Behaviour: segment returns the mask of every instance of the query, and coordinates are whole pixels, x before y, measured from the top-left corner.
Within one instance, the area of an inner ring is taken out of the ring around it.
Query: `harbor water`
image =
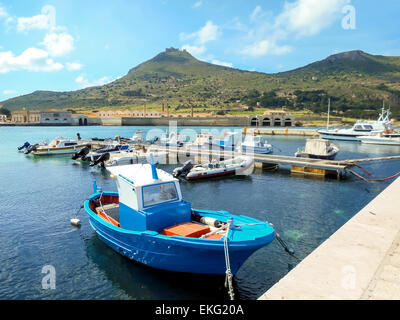
[[[83,203],[92,193],[92,180],[105,190],[116,191],[115,181],[109,177],[107,171],[71,160],[71,156],[46,156],[40,157],[17,152],[17,147],[28,141],[32,144],[60,136],[75,138],[78,131],[83,138],[131,137],[138,129],[145,132],[153,128],[137,127],[0,127],[0,299],[212,299],[228,299],[223,276],[210,276],[174,273],[154,269],[137,264],[115,252],[102,242],[91,228],[87,217],[83,210],[78,214],[82,222],[81,228],[74,228],[69,222]],[[195,182],[181,182],[184,200],[191,201],[193,208],[228,211],[272,222],[277,231],[296,253],[296,258],[287,255],[276,241],[254,253],[241,268],[235,277],[236,297],[240,299],[256,299],[285,275],[318,246],[389,185],[391,181],[365,183],[349,174],[344,180],[299,177],[291,175],[289,170],[270,172],[256,169],[253,175],[246,177],[235,176]],[[349,159],[399,155],[400,147],[367,145],[356,142],[334,142],[341,149],[336,159]],[[306,143],[304,137],[266,136],[267,141],[274,146],[274,155],[292,155]],[[375,178],[390,176],[400,171],[400,162],[395,160],[362,164],[363,168],[373,173]],[[52,266],[56,272],[56,288],[47,290],[42,287],[44,266]],[[170,173],[177,166],[171,165],[158,165]],[[204,128],[184,128],[199,131]]]

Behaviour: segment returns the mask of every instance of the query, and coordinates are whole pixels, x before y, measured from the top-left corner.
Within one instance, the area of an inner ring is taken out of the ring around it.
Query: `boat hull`
[[[38,148],[37,150],[32,152],[32,154],[37,155],[53,155],[68,154],[72,154],[78,151],[87,146],[88,145],[80,145],[76,146],[67,147],[59,148]]]
[[[387,145],[400,146],[400,139],[396,138],[382,138],[378,139],[371,137],[367,137],[365,138],[361,138],[361,142],[364,144],[384,145]]]
[[[268,154],[272,152],[272,147],[255,147],[243,145],[241,147],[243,153],[261,154]]]
[[[331,132],[328,133],[328,132],[319,131],[321,138],[331,140],[351,141],[360,141],[359,136],[362,135],[363,135],[363,133],[353,134],[347,134]]]
[[[224,250],[224,243],[222,239],[215,240],[175,236],[171,237],[165,236],[153,231],[136,232],[120,228],[106,222],[92,212],[89,206],[90,200],[85,202],[85,209],[88,214],[90,223],[100,239],[114,250],[124,256],[134,261],[150,267],[170,271],[203,274],[225,274],[226,270]],[[237,241],[229,240],[229,254],[231,271],[234,275],[251,254],[262,247],[270,243],[275,237],[273,229],[269,227],[268,232],[264,232],[262,237],[256,237],[250,241]],[[237,216],[231,215],[239,220],[246,218],[248,223],[260,223],[260,221],[247,217]],[[228,239],[235,238],[235,232],[242,232],[231,229]],[[117,196],[119,193],[102,193],[109,195]]]

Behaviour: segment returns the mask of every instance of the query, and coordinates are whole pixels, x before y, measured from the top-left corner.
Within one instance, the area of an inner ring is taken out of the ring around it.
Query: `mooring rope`
[[[377,179],[372,179],[363,177],[355,172],[351,170],[348,170],[349,172],[358,178],[364,181],[369,182],[380,182],[396,178],[396,177],[400,176],[400,172],[396,173],[396,174],[389,177]]]
[[[230,264],[229,254],[228,243],[228,236],[230,225],[232,221],[230,219],[227,224],[227,231],[224,240],[224,249],[226,268],[225,287],[228,288],[228,293],[230,297],[231,300],[234,300],[233,278],[233,275],[231,271]]]

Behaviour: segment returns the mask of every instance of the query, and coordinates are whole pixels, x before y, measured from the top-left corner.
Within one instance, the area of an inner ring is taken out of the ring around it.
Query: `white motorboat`
[[[328,140],[320,139],[307,139],[306,144],[304,149],[298,150],[295,154],[296,157],[308,158],[319,159],[330,160],[334,160],[334,159],[339,151],[339,147],[332,143]]]
[[[187,161],[182,167],[175,168],[173,171],[173,175],[176,177],[180,177],[184,178],[188,180],[195,180],[228,175],[236,174],[237,175],[249,175],[253,173],[254,169],[254,158],[246,156],[241,156],[235,158],[223,161],[208,163],[207,164],[193,165],[191,160]]]
[[[184,142],[186,141],[186,137],[185,135],[173,132],[162,133],[160,140],[160,145],[165,146],[175,147],[179,147],[183,146]]]
[[[74,140],[63,137],[57,137],[48,143],[36,144],[27,148],[25,153],[31,153],[35,155],[50,155],[69,154],[77,152],[83,148],[87,147],[87,143],[84,143],[79,140]]]
[[[222,135],[221,139],[213,139],[208,142],[208,145],[213,149],[224,150],[228,150],[233,151],[241,138],[240,137],[238,133],[239,132],[226,132]]]
[[[100,164],[103,166],[108,167],[126,165],[131,164],[150,163],[150,156],[152,153],[155,163],[165,164],[167,157],[169,153],[164,151],[154,152],[149,152],[142,150],[136,150],[131,152],[122,152],[110,155],[109,159]]]
[[[140,131],[136,131],[134,135],[130,138],[130,142],[137,143],[143,143],[145,141],[144,138],[144,132]]]
[[[213,139],[212,135],[206,132],[202,133],[197,134],[193,142],[187,143],[185,146],[187,149],[196,150],[206,149],[210,144],[210,140],[211,142]]]
[[[366,144],[385,145],[391,145],[400,146],[400,132],[395,132],[392,130],[385,130],[385,131],[377,133],[378,134],[367,136],[360,136],[359,139],[360,139],[362,143]]]
[[[261,154],[267,154],[272,152],[272,145],[262,141],[262,136],[258,135],[251,134],[247,134],[244,141],[239,148],[240,151],[244,153]]]

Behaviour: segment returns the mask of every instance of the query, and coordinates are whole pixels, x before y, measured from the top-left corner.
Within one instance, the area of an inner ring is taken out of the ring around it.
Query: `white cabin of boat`
[[[176,178],[162,170],[157,169],[150,164],[137,164],[112,167],[107,168],[112,175],[112,177],[116,179],[119,196],[119,221],[122,228],[130,230],[141,231],[147,231],[152,230],[157,232],[167,227],[189,221],[191,220],[191,204],[183,200],[179,182]]]
[[[329,140],[321,139],[307,139],[306,144],[304,149],[304,153],[316,155],[324,156],[328,155],[331,150],[331,144]]]

